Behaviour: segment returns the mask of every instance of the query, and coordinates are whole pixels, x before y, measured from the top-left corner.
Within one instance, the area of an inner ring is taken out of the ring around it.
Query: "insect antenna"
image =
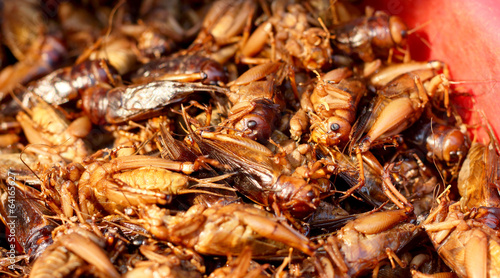
[[[234,175],[234,173],[230,173],[228,174],[220,175],[220,176],[201,179],[194,178],[192,177],[188,177],[190,181],[191,180],[196,182],[198,183],[194,185],[191,187],[196,187],[219,189],[231,191],[235,192],[237,190],[231,187],[226,186],[221,184],[213,183],[216,181],[224,180],[225,179],[233,175]]]
[[[419,24],[421,25],[415,27],[412,29],[408,30],[405,32],[405,36],[408,36],[423,28],[428,25],[432,22],[432,19],[431,19],[427,21],[422,24]]]

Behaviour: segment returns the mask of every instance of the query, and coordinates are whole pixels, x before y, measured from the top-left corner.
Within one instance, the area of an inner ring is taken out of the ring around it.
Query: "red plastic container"
[[[460,109],[460,113],[469,124],[479,124],[481,120],[477,111],[482,108],[498,139],[500,134],[500,3],[496,0],[467,1],[453,0],[365,0],[363,4],[403,18],[410,29],[418,27],[418,31],[409,36],[410,51],[414,60],[440,60],[449,64],[452,80],[460,83],[454,85],[455,91],[471,93],[473,97],[454,97],[455,103]],[[480,138],[488,138],[483,127],[472,131]],[[430,48],[425,44],[423,39],[429,42]]]

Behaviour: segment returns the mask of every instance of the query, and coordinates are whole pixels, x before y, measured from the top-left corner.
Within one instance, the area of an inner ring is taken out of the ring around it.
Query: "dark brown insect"
[[[206,85],[222,85],[227,83],[227,76],[222,66],[217,62],[204,56],[187,54],[178,56],[166,57],[154,60],[144,65],[135,72],[132,77],[132,81],[135,83],[144,83],[156,80],[166,80],[186,82],[191,82],[198,81]]]
[[[10,230],[7,241],[10,243],[10,249],[15,249],[16,243],[21,247],[23,252],[28,255],[31,259],[35,259],[43,253],[46,248],[52,244],[52,232],[58,225],[45,217],[53,214],[40,200],[42,200],[39,192],[29,187],[23,190],[23,186],[11,176],[7,180],[7,185],[2,181],[0,181],[0,217],[6,226]]]
[[[280,210],[284,212],[289,213],[295,217],[305,217],[315,210],[319,202],[319,190],[314,186],[309,184],[303,179],[290,176],[283,165],[276,163],[273,159],[274,154],[268,149],[262,145],[250,139],[235,135],[207,132],[202,130],[190,131],[190,139],[200,148],[201,152],[209,158],[229,167],[228,173],[237,172],[231,177],[233,186],[240,192],[247,197],[258,203],[268,206],[275,206]]]
[[[85,91],[82,96],[83,104],[83,110],[95,124],[118,124],[123,123],[129,120],[139,120],[154,116],[171,104],[180,102],[190,95],[196,92],[210,92],[214,91],[225,92],[225,90],[217,86],[171,81],[153,81],[145,84],[134,85],[112,88],[100,86],[91,88]]]
[[[21,88],[15,89],[14,93],[17,98],[21,100],[24,107],[31,107],[30,103],[33,96],[30,94],[34,94],[41,98],[48,103],[58,105],[63,104],[69,101],[77,99],[82,94],[85,89],[90,88],[99,84],[113,84],[121,80],[116,71],[112,66],[108,64],[106,60],[98,59],[100,60],[87,60],[79,64],[59,69],[31,83],[25,88]],[[2,110],[6,114],[13,114],[18,112],[20,108],[17,102],[9,98],[2,103]]]
[[[407,198],[412,202],[416,215],[423,215],[429,212],[435,201],[435,196],[439,195],[444,188],[435,169],[424,164],[422,160],[418,156],[415,152],[415,150],[400,150],[397,154],[390,162],[395,164],[391,172],[391,177],[396,188]]]
[[[436,165],[443,175],[446,180],[450,180],[455,179],[458,175],[458,170],[466,156],[470,146],[470,140],[467,134],[457,127],[452,125],[439,123],[429,119],[428,117],[422,117],[413,127],[405,132],[404,140],[424,153],[429,161]]]
[[[248,70],[235,80],[230,83],[230,89],[226,94],[229,100],[233,105],[229,113],[227,121],[223,122],[220,126],[234,127],[238,133],[264,144],[268,141],[272,133],[276,128],[280,118],[281,114],[285,108],[285,102],[283,94],[280,87],[287,73],[287,66],[280,62],[274,62],[256,66]]]
[[[406,25],[399,16],[390,16],[382,11],[378,11],[372,16],[357,18],[350,22],[335,27],[333,31],[335,35],[333,42],[339,49],[349,55],[353,54],[357,56],[365,62],[373,61],[378,55],[386,56],[390,48],[404,45],[406,41],[407,31]]]
[[[330,164],[335,166],[333,174],[340,176],[352,188],[346,193],[348,194],[357,189],[357,191],[366,202],[375,207],[379,206],[388,200],[382,189],[382,185],[383,181],[381,175],[383,168],[373,155],[369,151],[363,154],[363,171],[362,173],[358,167],[358,162],[356,157],[347,155],[340,152],[334,148],[321,145],[319,147],[320,151],[319,156],[324,160],[326,164]],[[364,181],[364,185],[358,189],[357,186],[361,177],[361,173],[365,179]]]

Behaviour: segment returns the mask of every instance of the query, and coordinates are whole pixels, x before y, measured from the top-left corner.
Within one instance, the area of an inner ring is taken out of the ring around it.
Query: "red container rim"
[[[412,59],[420,61],[431,60],[441,60],[449,65],[455,93],[452,97],[453,102],[468,125],[473,137],[480,141],[487,142],[488,138],[485,121],[481,111],[483,111],[497,138],[500,133],[500,78],[496,77],[500,74],[500,2],[495,0],[465,1],[448,0],[434,1],[427,0],[417,1],[391,0],[366,0],[361,4],[402,17],[410,29],[419,28],[408,39]]]

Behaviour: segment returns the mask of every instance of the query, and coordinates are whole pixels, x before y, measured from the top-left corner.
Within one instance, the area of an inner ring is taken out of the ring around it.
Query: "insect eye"
[[[206,73],[202,71],[200,74],[201,74],[201,79],[204,80],[208,78],[208,77],[207,73]]]
[[[248,121],[247,126],[248,128],[253,129],[257,127],[257,122],[253,120],[249,120],[251,121]]]
[[[330,126],[331,131],[336,131],[340,129],[340,125],[336,123],[332,123]]]
[[[313,191],[310,191],[306,193],[306,196],[310,199],[314,197],[315,197],[315,195]]]
[[[459,157],[459,153],[455,151],[451,151],[453,152],[450,152],[450,159],[453,160],[457,160]]]

